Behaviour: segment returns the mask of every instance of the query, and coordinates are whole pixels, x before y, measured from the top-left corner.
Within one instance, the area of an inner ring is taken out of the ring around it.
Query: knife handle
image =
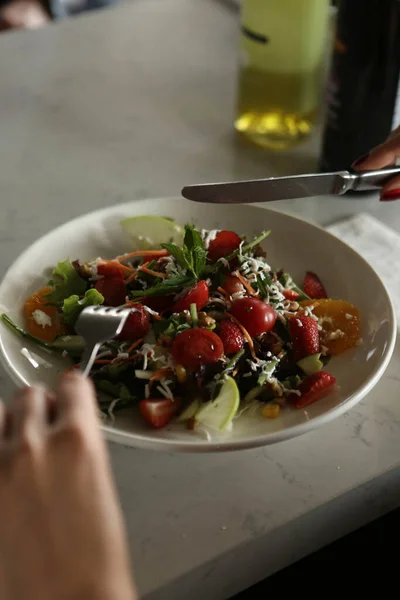
[[[351,175],[356,175],[350,188],[357,191],[367,191],[381,188],[395,176],[400,176],[400,166],[394,166],[383,169],[360,172],[350,171]]]

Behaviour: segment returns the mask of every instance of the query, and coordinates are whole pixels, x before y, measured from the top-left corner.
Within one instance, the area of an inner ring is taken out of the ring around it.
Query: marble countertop
[[[32,33],[21,32],[0,35],[0,193],[2,212],[0,223],[0,276],[26,245],[65,220],[100,207],[137,198],[176,195],[187,182],[310,172],[317,162],[319,135],[291,152],[270,154],[240,142],[232,132],[237,42],[236,14],[224,0],[137,0],[119,8],[76,19]],[[223,600],[269,574],[400,504],[400,422],[399,387],[400,345],[383,380],[357,408],[331,424],[295,440],[259,450],[223,455],[201,456],[151,453],[110,445],[113,466],[128,527],[137,581],[142,595],[149,600]],[[395,204],[382,206],[374,195],[360,198],[318,198],[281,203],[278,208],[323,224],[363,209],[400,231],[400,207]],[[4,373],[0,373],[1,395],[10,395],[12,386]]]

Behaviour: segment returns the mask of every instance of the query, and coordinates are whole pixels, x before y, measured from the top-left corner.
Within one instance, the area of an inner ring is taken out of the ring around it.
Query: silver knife
[[[380,188],[396,175],[400,175],[400,167],[395,166],[379,170],[359,172],[343,171],[330,173],[299,175],[284,177],[272,177],[263,179],[231,182],[202,184],[185,186],[181,193],[185,198],[198,202],[228,204],[269,202],[286,199],[292,199],[325,195],[341,195],[350,190],[362,191],[375,190]]]

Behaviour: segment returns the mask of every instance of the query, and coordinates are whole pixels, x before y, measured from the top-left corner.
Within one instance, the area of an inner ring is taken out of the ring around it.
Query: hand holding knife
[[[343,171],[332,173],[298,175],[285,177],[272,177],[263,179],[231,182],[211,183],[185,186],[182,190],[182,195],[186,198],[197,202],[227,204],[270,202],[287,199],[292,199],[325,195],[341,195],[351,190],[358,191],[379,190],[395,176],[400,176],[400,166],[393,166],[382,169],[358,172],[352,171]]]

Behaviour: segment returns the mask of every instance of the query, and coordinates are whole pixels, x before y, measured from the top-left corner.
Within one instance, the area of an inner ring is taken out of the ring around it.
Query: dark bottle
[[[400,50],[400,0],[339,0],[337,29],[330,75],[328,83],[327,116],[323,140],[320,168],[324,172],[348,169],[356,159],[367,153],[375,146],[383,142],[392,130],[400,124],[399,106]]]

